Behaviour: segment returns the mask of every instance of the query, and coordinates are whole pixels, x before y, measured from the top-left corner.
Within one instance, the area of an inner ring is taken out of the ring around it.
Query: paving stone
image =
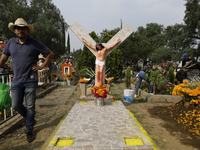
[[[75,139],[73,145],[69,146],[59,147],[59,150],[65,150],[80,149],[84,150],[88,149],[93,150],[104,149],[115,150],[120,149],[118,150],[128,149],[126,150],[133,149],[152,149],[151,144],[146,137],[139,128],[125,107],[122,102],[116,103],[111,103],[107,101],[105,106],[101,107],[95,106],[94,101],[89,101],[86,103],[80,103],[76,102],[76,103],[68,114],[68,115],[63,122],[57,131],[53,138],[54,139],[60,137],[66,137]],[[124,138],[128,138],[128,137],[132,138],[133,137],[141,137],[145,145],[137,146],[129,146],[125,144]],[[52,149],[52,145],[50,141],[48,148],[48,150]],[[58,148],[55,145],[54,148]]]

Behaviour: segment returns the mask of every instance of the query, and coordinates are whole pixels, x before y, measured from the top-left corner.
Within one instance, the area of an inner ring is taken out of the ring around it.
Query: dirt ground
[[[76,101],[81,99],[80,98],[81,93],[79,85],[75,86],[60,86],[44,97],[37,100],[36,105],[36,117],[37,123],[34,129],[34,134],[36,135],[36,139],[31,143],[26,142],[26,136],[24,133],[25,123],[19,126],[4,136],[0,137],[0,150],[39,150],[54,130],[59,123],[62,118],[70,111]],[[174,128],[175,124],[166,120],[161,119],[155,112],[159,112],[163,107],[167,107],[172,105],[172,103],[155,103],[141,102],[137,102],[137,99],[134,99],[133,103],[124,103],[125,107],[132,112],[141,124],[142,126],[148,133],[153,140],[156,145],[162,150],[196,150],[200,148],[198,146],[199,140],[195,140],[196,144],[192,144],[189,142],[184,142],[182,139],[184,138],[192,140],[192,138],[183,132]],[[123,100],[123,91],[126,87],[125,88],[125,83],[113,83],[111,89],[111,95],[116,96],[115,100]]]

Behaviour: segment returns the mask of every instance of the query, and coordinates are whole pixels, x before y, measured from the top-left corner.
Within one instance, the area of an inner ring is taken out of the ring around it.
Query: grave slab
[[[46,147],[43,147],[43,149],[50,150],[73,150],[71,149],[79,150],[77,149],[86,150],[98,150],[102,149],[111,150],[136,150],[140,149],[145,150],[150,150],[157,149],[156,146],[146,132],[139,123],[133,115],[125,107],[121,101],[105,101],[105,106],[95,106],[94,101],[88,101],[82,102],[77,101],[69,113],[60,123],[56,130],[47,141]]]

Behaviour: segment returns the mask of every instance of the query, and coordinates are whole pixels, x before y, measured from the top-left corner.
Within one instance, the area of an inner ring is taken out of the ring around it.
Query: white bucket
[[[124,89],[124,102],[129,102],[129,103],[133,101],[134,90],[126,89]]]

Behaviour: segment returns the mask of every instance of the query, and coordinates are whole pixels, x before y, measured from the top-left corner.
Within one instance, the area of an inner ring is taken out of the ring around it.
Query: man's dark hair
[[[101,46],[102,49],[104,48],[105,48],[102,44],[101,42],[97,42],[96,44],[96,48],[97,52],[99,50],[101,50],[101,49],[98,49],[97,46]]]

